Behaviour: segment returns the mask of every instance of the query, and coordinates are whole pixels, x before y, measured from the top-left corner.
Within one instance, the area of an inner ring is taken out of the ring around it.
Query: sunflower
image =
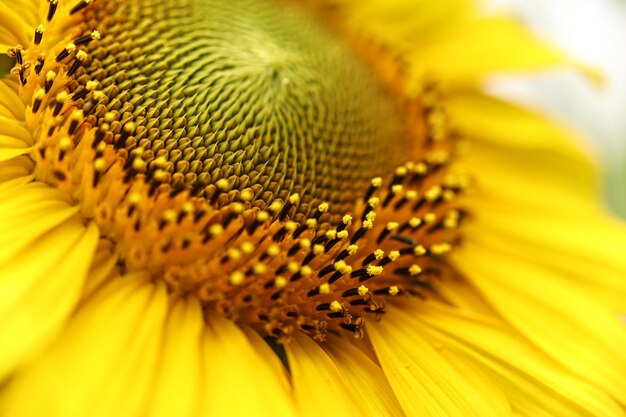
[[[12,68],[0,84],[0,416],[559,416],[624,416],[626,407],[626,330],[619,319],[626,306],[626,228],[599,208],[596,170],[571,133],[540,116],[486,95],[482,84],[490,74],[507,71],[525,72],[553,66],[578,65],[532,37],[511,18],[484,16],[472,1],[382,0],[137,0],[3,0],[0,4],[0,52],[12,59]]]

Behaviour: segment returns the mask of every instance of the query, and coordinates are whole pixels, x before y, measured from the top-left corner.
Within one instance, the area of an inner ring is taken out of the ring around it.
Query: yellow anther
[[[327,212],[329,208],[329,204],[325,202],[319,205],[317,209],[318,209],[319,212],[323,213]]]
[[[420,162],[414,166],[414,172],[421,175],[426,174],[428,171],[428,167],[426,163]]]
[[[162,220],[166,222],[172,222],[176,219],[177,215],[176,211],[171,209],[167,209],[169,210],[165,210],[162,215]]]
[[[445,190],[443,193],[443,199],[448,202],[453,201],[456,195],[454,191],[450,190]]]
[[[45,77],[46,81],[52,81],[56,78],[56,74],[57,75],[55,71],[50,70],[48,70]]]
[[[253,266],[252,270],[255,275],[261,275],[267,272],[267,268],[266,264],[262,263],[257,263]]]
[[[231,212],[235,214],[241,214],[244,210],[245,206],[242,203],[238,202],[232,202],[229,207]]]
[[[267,208],[270,212],[275,213],[279,212],[282,207],[284,204],[283,202],[279,200],[276,200],[272,202]]]
[[[242,284],[245,280],[245,276],[242,272],[238,271],[236,271],[231,274],[229,278],[229,282],[233,285],[237,286]]]
[[[408,270],[411,276],[415,276],[421,273],[422,272],[422,268],[418,265],[414,264],[410,266]]]
[[[314,255],[318,255],[324,253],[324,245],[319,244],[315,244],[312,249],[312,251]]]
[[[245,189],[241,191],[240,196],[241,200],[245,202],[251,201],[254,197],[254,193],[250,190],[249,189]]]
[[[417,199],[418,195],[418,194],[415,190],[411,190],[406,192],[406,199],[410,201],[413,201]]]
[[[368,275],[371,276],[376,276],[381,275],[384,269],[382,266],[379,266],[369,265],[366,269]]]
[[[372,211],[366,215],[366,220],[372,222],[376,219],[376,212]]]
[[[395,222],[390,222],[386,224],[386,229],[390,231],[393,231],[399,227],[399,223]]]
[[[342,230],[336,234],[336,237],[339,239],[346,239],[349,235],[348,231],[346,230]]]
[[[221,191],[228,191],[230,188],[230,183],[227,179],[223,178],[215,182],[215,186]]]
[[[300,264],[294,261],[290,261],[292,262],[288,262],[287,266],[287,270],[292,273],[297,273],[300,268]],[[304,270],[304,267],[303,268]]]
[[[351,244],[353,245],[349,245],[346,249],[347,250],[349,255],[354,255],[358,250],[358,246],[355,244]]]
[[[71,139],[69,137],[65,136],[59,140],[59,146],[61,150],[66,151],[70,149],[72,147],[73,143]]]
[[[309,239],[303,238],[298,243],[301,249],[305,249],[310,246],[311,242]]]
[[[342,311],[343,309],[343,305],[342,307],[341,303],[336,300],[335,300],[330,303],[330,310],[334,312]]]
[[[312,275],[313,271],[311,267],[307,265],[301,268],[300,273],[303,277],[309,277]]]
[[[259,222],[263,222],[267,221],[270,217],[269,213],[265,211],[259,211],[256,216],[256,220]]]
[[[105,122],[108,123],[112,123],[115,119],[115,113],[111,112],[106,112],[103,117]]]
[[[352,216],[350,215],[344,215],[342,219],[342,223],[343,223],[347,225],[351,225],[352,221]]]
[[[324,283],[319,286],[319,293],[323,295],[331,294],[330,293],[331,291],[330,286],[328,283]]]
[[[97,40],[101,39],[101,34],[96,30],[95,30],[91,32],[91,36],[93,40]]]
[[[46,94],[45,90],[42,88],[40,88],[35,91],[34,96],[33,96],[35,100],[43,100]]]
[[[419,256],[425,255],[427,251],[426,250],[423,245],[417,245],[414,249],[414,255]]]
[[[393,261],[397,260],[400,256],[401,255],[399,251],[395,250],[394,251],[390,251],[388,256],[391,261]]]
[[[452,248],[451,244],[447,242],[442,242],[440,243],[432,244],[429,251],[435,255],[441,255],[450,252]]]
[[[337,237],[337,233],[336,230],[328,230],[325,234],[326,238],[329,238],[327,239],[332,240],[336,238]]]
[[[373,208],[376,208],[380,202],[380,199],[377,197],[373,197],[368,200],[368,205]]]
[[[435,200],[442,194],[442,190],[441,186],[437,185],[430,187],[427,191],[426,191],[424,195],[427,201],[431,202]]]
[[[285,230],[289,231],[287,232],[292,232],[296,230],[298,226],[298,225],[296,222],[292,221],[288,221],[284,223]]]
[[[401,184],[396,184],[391,187],[391,192],[395,195],[402,193],[402,192],[404,188]]]
[[[288,199],[289,203],[294,205],[299,203],[300,199],[300,195],[297,193],[290,195]]]
[[[96,160],[95,158],[93,165],[95,170],[97,171],[101,171],[105,168],[106,164],[104,159],[102,158],[97,158]]]
[[[274,257],[278,255],[281,251],[280,246],[279,246],[275,244],[271,244],[266,250],[266,254],[271,257]]]
[[[374,255],[376,260],[380,260],[384,258],[385,252],[384,251],[380,249],[376,249],[374,252]]]
[[[255,245],[252,243],[248,241],[244,242],[243,242],[240,247],[241,251],[245,254],[248,255],[253,253],[255,249]]]
[[[222,225],[220,224],[214,224],[210,226],[208,230],[209,234],[214,237],[222,234],[224,230]]]
[[[361,296],[365,296],[369,291],[369,290],[365,285],[361,285],[357,290],[359,295]]]
[[[422,222],[422,221],[420,218],[414,217],[410,219],[409,222],[410,227],[415,228],[419,226]]]
[[[76,121],[80,121],[84,116],[83,110],[76,109],[78,110],[73,110],[70,116],[71,120]]]
[[[307,228],[315,228],[317,225],[317,220],[313,218],[310,218],[305,221],[305,226],[306,224]]]
[[[139,158],[134,158],[132,163],[132,167],[134,171],[141,172],[145,171],[147,165],[145,161],[143,159]]]
[[[85,51],[81,50],[76,53],[76,59],[81,60],[79,61],[84,61],[87,57],[87,53]]]
[[[362,225],[363,228],[368,230],[373,228],[373,221],[369,220],[365,220]]]
[[[335,262],[333,266],[334,266],[335,270],[340,271],[344,270],[347,265],[345,261],[341,260],[336,262]]]
[[[437,217],[435,213],[429,212],[424,215],[424,222],[428,224],[430,224],[434,223],[437,219]]]
[[[395,173],[396,176],[400,177],[404,177],[407,173],[407,168],[403,166],[399,166],[401,167],[396,168]]]
[[[394,296],[398,294],[399,293],[399,289],[398,287],[394,285],[389,287],[388,292],[391,296]]]
[[[383,181],[384,180],[380,177],[376,177],[371,180],[371,185],[375,187],[379,187],[382,185]]]
[[[230,260],[235,261],[239,260],[242,256],[242,252],[239,249],[235,248],[229,248],[227,252],[227,256]]]
[[[55,98],[57,102],[62,103],[66,102],[69,96],[67,92],[65,91],[60,91],[56,96]]]
[[[98,81],[90,80],[85,84],[85,88],[89,91],[93,91],[97,89],[99,85],[99,83]]]
[[[277,276],[274,280],[274,286],[275,288],[280,289],[286,287],[288,283],[287,279],[281,276]]]

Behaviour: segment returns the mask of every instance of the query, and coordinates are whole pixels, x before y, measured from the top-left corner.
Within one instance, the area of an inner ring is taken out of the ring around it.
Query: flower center
[[[345,329],[360,336],[364,315],[381,316],[385,299],[402,293],[418,294],[430,291],[429,278],[443,271],[442,256],[454,246],[462,211],[455,207],[455,196],[467,185],[464,179],[446,174],[453,148],[442,129],[442,116],[435,100],[424,104],[424,123],[431,135],[416,139],[404,123],[404,113],[359,60],[336,38],[305,13],[264,0],[115,1],[93,2],[83,0],[70,7],[51,0],[44,24],[36,28],[31,46],[11,51],[17,62],[14,72],[22,82],[21,94],[28,106],[26,123],[38,138],[33,154],[38,178],[71,194],[86,218],[97,223],[103,237],[113,242],[121,270],[148,270],[178,296],[195,296],[206,306],[268,334],[283,337],[298,328],[321,340],[328,329]]]

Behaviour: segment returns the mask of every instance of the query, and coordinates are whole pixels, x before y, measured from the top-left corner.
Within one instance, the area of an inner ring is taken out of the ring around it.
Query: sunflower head
[[[452,249],[462,211],[452,204],[457,194],[468,185],[466,179],[449,175],[447,169],[455,148],[445,128],[445,120],[434,89],[419,100],[399,99],[385,74],[372,71],[358,51],[303,8],[257,0],[217,1],[193,0],[184,4],[141,1],[80,2],[72,7],[49,1],[45,23],[34,28],[32,42],[26,50],[19,46],[9,50],[27,109],[26,122],[38,137],[32,151],[37,178],[70,194],[86,219],[96,222],[103,237],[112,242],[120,271],[148,270],[156,279],[165,281],[172,293],[195,296],[206,306],[269,335],[284,337],[299,328],[321,340],[329,329],[347,329],[360,337],[364,314],[380,318],[387,299],[397,295],[429,292],[428,280],[443,273],[440,257]]]

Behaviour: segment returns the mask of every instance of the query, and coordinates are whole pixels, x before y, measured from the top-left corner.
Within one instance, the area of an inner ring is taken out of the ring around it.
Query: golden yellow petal
[[[8,120],[19,121],[23,122],[25,118],[25,105],[20,99],[17,92],[17,86],[16,81],[12,79],[0,79],[0,115],[7,118]]]
[[[86,301],[57,340],[41,358],[15,377],[0,395],[0,414],[19,417],[48,415],[68,417],[73,416],[137,416],[146,409],[148,396],[154,385],[154,379],[167,307],[166,291],[163,285],[154,286],[147,281],[148,277],[133,274],[121,277]]]
[[[294,335],[294,340],[285,346],[288,356],[294,389],[295,400],[298,408],[298,415],[304,417],[329,416],[359,416],[364,415],[357,398],[352,398],[345,385],[350,382],[344,378],[330,356],[314,340],[299,332]]]
[[[566,372],[556,362],[551,360],[536,349],[515,331],[496,319],[457,309],[431,302],[432,303],[406,305],[407,312],[413,319],[417,331],[432,332],[451,353],[461,361],[470,362],[479,367],[502,389],[515,411],[523,415],[569,416],[573,417],[614,416],[623,416],[623,410],[606,393]]]
[[[495,252],[467,241],[464,246],[453,255],[453,261],[501,314],[518,330],[538,347],[567,369],[609,393],[618,401],[626,402],[623,394],[626,390],[626,357],[622,354],[626,343],[626,328],[605,304],[601,304],[574,286],[565,284],[562,279],[547,270],[514,257]]]
[[[580,216],[559,216],[557,221],[552,215],[532,214],[526,211],[517,212],[506,210],[489,209],[488,203],[481,206],[481,221],[467,226],[468,239],[495,253],[502,253],[543,267],[555,273],[554,277],[560,280],[563,286],[578,285],[587,294],[611,307],[617,313],[626,314],[626,258],[622,250],[626,245],[626,227],[623,223],[610,218],[603,214]]]
[[[293,401],[287,388],[283,382],[282,375],[276,372],[276,369],[255,351],[243,332],[235,323],[216,314],[209,313],[202,342],[203,358],[200,364],[204,382],[199,409],[195,415],[200,416],[265,416],[269,417],[282,416],[295,416]]]
[[[378,323],[368,323],[368,331],[384,372],[407,416],[450,417],[467,417],[506,416],[511,414],[507,404],[501,401],[501,395],[484,389],[485,385],[474,385],[472,380],[479,378],[471,374],[462,374],[437,350],[438,346],[427,339],[414,328],[402,310],[390,307],[385,315],[385,319]]]
[[[4,162],[0,162],[0,190],[6,190],[10,188],[23,186],[32,181],[33,177],[32,175],[33,163],[30,159],[24,156],[21,156]]]
[[[384,416],[405,416],[381,368],[349,340],[343,337],[330,335],[325,346],[338,370],[348,384],[345,386],[351,395],[364,409],[364,415],[373,417]]]
[[[0,314],[0,358],[0,380],[24,361],[30,360],[34,355],[42,350],[60,331],[80,298],[82,287],[98,237],[98,233],[95,226],[85,227],[80,219],[74,218],[56,223],[54,228],[41,236],[25,250],[0,263]],[[0,231],[0,248],[14,248],[4,240],[5,234]]]
[[[169,417],[173,416],[182,417],[198,417],[197,409],[202,395],[203,371],[199,365],[202,359],[202,352],[201,348],[204,323],[200,306],[196,299],[181,299],[171,307],[164,330],[160,357],[154,381],[155,386],[147,405],[146,415],[153,417]],[[219,361],[218,357],[212,360]]]

